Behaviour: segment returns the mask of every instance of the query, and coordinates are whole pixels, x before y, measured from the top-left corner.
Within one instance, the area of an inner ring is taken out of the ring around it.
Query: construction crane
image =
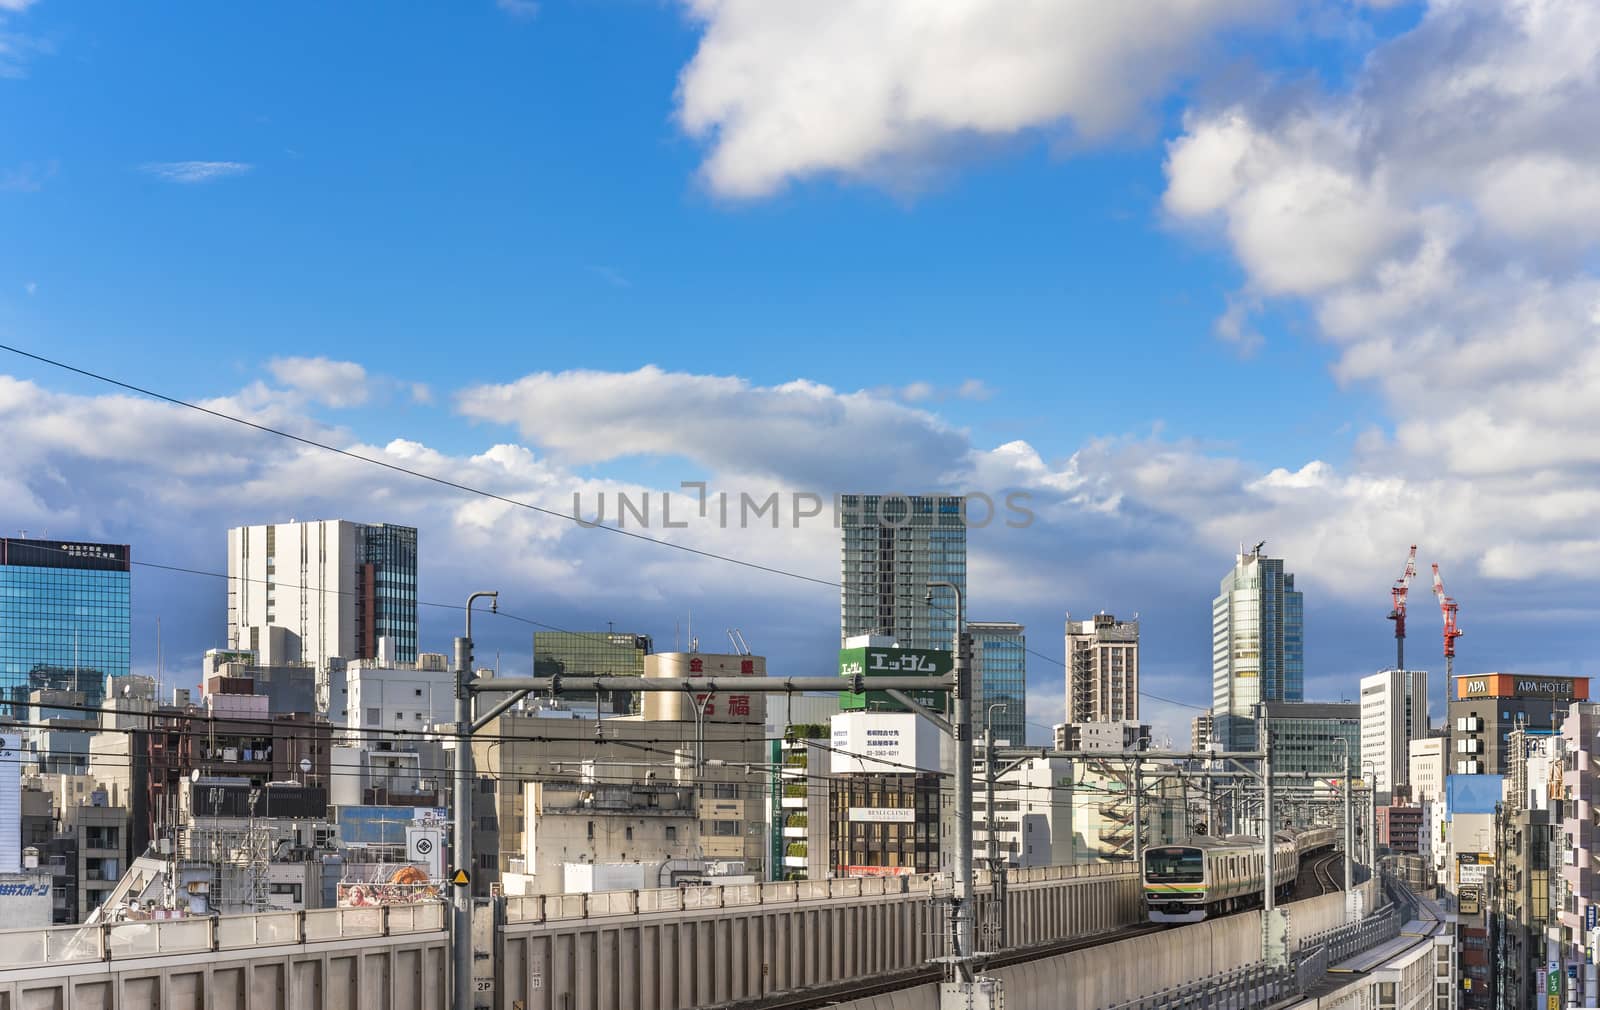
[[[1410,550],[1402,578],[1396,580],[1391,590],[1392,606],[1388,619],[1395,622],[1395,634],[1397,649],[1397,662],[1396,669],[1405,670],[1404,645],[1407,599],[1410,585],[1416,574],[1416,558],[1417,546],[1412,544]]]
[[[1457,627],[1457,617],[1458,605],[1454,598],[1446,595],[1439,572],[1439,565],[1435,562],[1432,566],[1434,592],[1439,604],[1443,622],[1443,653],[1446,660],[1446,669],[1447,683],[1453,673],[1453,660],[1455,653],[1455,639],[1465,633]]]

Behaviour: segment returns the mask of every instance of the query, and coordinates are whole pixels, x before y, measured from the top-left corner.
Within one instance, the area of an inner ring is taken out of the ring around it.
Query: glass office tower
[[[859,634],[892,636],[900,647],[950,650],[955,630],[955,603],[947,589],[935,590],[932,604],[925,602],[930,580],[957,584],[965,598],[967,547],[963,497],[955,496],[844,495],[839,498],[839,520],[842,534],[841,583],[841,644]]]
[[[535,676],[592,677],[626,676],[640,677],[644,676],[644,657],[654,651],[650,636],[610,631],[601,632],[539,631],[534,634]],[[609,714],[626,714],[640,710],[633,691],[611,691],[602,710]],[[596,700],[596,692],[562,690],[561,698],[569,702],[592,703]]]
[[[1005,711],[994,711],[992,723],[996,739],[1014,746],[1026,746],[1026,643],[1023,625],[1011,622],[968,622],[968,630],[973,640],[974,707],[973,722],[977,733],[990,717],[990,707],[996,704],[1005,704]]]
[[[0,539],[0,691],[7,702],[25,701],[32,689],[82,690],[89,705],[98,705],[103,698],[106,676],[125,677],[130,671],[130,550],[129,546],[58,540]]]
[[[1213,602],[1213,716],[1215,737],[1227,750],[1247,750],[1255,747],[1255,707],[1259,702],[1303,701],[1304,660],[1303,647],[1303,596],[1294,589],[1294,575],[1285,572],[1283,560],[1262,556],[1259,545],[1253,553],[1237,555],[1234,568],[1221,582],[1221,593]]]

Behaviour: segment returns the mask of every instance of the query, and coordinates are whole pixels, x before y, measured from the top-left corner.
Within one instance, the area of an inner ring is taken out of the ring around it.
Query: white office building
[[[892,636],[901,648],[950,650],[956,623],[956,602],[947,589],[935,590],[931,605],[927,600],[929,581],[953,582],[965,595],[967,547],[964,497],[958,496],[840,495],[838,520],[841,528],[841,643],[860,635]]]
[[[350,665],[345,674],[344,684],[330,708],[330,720],[353,731],[425,731],[437,724],[453,723],[456,674],[442,669],[423,669],[413,664],[380,665],[358,662]]]
[[[379,658],[379,642],[388,639],[394,661],[413,664],[417,658],[416,579],[417,567],[417,534],[413,527],[331,520],[237,527],[228,533],[228,649],[251,650],[262,667],[308,665],[318,669],[318,705],[326,712],[336,672],[348,661]]]
[[[1139,621],[1118,621],[1113,615],[1101,613],[1085,620],[1072,620],[1069,614],[1065,623],[1066,686],[1066,723],[1138,721],[1139,651]]]
[[[1390,669],[1365,677],[1360,686],[1361,722],[1361,759],[1374,765],[1374,778],[1380,804],[1388,804],[1397,787],[1409,782],[1410,745],[1413,740],[1426,739],[1428,734],[1428,672]]]

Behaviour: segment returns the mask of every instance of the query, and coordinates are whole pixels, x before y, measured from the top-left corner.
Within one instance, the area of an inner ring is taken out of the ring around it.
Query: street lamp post
[[[452,800],[454,808],[454,871],[467,871],[472,864],[471,836],[472,808],[471,782],[472,776],[471,736],[472,722],[470,685],[473,678],[472,607],[479,598],[491,599],[491,613],[497,609],[497,592],[481,591],[470,594],[466,603],[465,636],[455,641],[456,689],[455,755]],[[453,886],[452,943],[454,1010],[473,1010],[473,948],[471,930],[472,897],[470,884]]]
[[[950,581],[930,581],[927,585],[926,601],[931,604],[934,587],[942,587],[951,590],[956,600],[955,627],[953,639],[955,680],[953,726],[956,748],[956,850],[954,862],[954,897],[952,923],[956,950],[955,955],[961,981],[971,982],[973,978],[974,930],[973,856],[972,839],[972,774],[973,752],[971,727],[972,709],[970,674],[967,661],[963,595],[959,587]]]

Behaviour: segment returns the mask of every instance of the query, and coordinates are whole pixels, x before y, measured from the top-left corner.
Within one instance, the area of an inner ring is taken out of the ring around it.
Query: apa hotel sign
[[[1567,701],[1586,701],[1589,697],[1589,677],[1551,677],[1497,673],[1456,677],[1456,699],[1463,700],[1486,698],[1506,698],[1547,699]]]

